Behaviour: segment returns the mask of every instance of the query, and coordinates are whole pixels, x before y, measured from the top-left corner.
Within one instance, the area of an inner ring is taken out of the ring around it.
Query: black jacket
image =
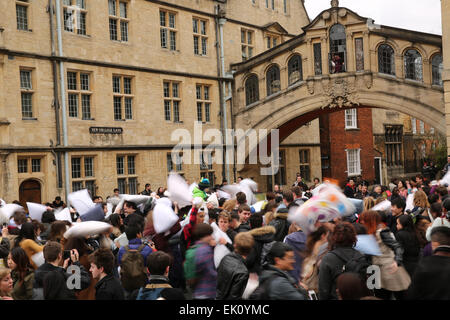
[[[248,222],[246,223],[242,223],[235,229],[233,230],[237,233],[250,231],[251,229],[249,224]]]
[[[407,298],[413,300],[450,300],[450,251],[450,247],[441,246],[436,249],[436,252],[446,252],[446,256],[433,254],[433,256],[425,257],[421,260],[417,267],[410,286],[407,293]]]
[[[403,263],[405,268],[408,272],[411,277],[414,275],[415,270],[420,258],[420,244],[416,235],[405,230],[399,230],[395,235],[397,242],[401,245],[404,250],[403,255]]]
[[[255,243],[250,253],[247,257],[245,261],[246,266],[250,273],[255,272],[259,275],[262,271],[262,263],[267,253],[271,246],[275,242],[274,238],[276,230],[273,226],[265,226],[260,228],[252,229],[250,232],[254,239]]]
[[[10,242],[8,238],[3,237],[0,244],[0,259],[5,259],[8,257],[10,250]],[[4,261],[6,262],[6,260]],[[4,264],[6,265],[8,264]]]
[[[388,227],[380,232],[380,236],[383,243],[387,246],[394,252],[395,256],[394,258],[397,263],[398,267],[399,266],[403,265],[403,257],[404,249],[396,239],[394,235],[389,229]]]
[[[95,300],[124,300],[124,290],[119,280],[112,275],[107,275],[98,282],[95,286],[96,291],[95,296]]]
[[[306,300],[305,294],[298,288],[297,288],[295,279],[291,277],[288,273],[277,268],[272,265],[267,265],[261,275],[259,280],[261,284],[266,286],[267,290],[268,300]],[[268,283],[265,281],[269,281]]]
[[[35,272],[33,288],[33,300],[40,300],[44,299],[43,292],[43,285],[45,276],[50,272],[54,271],[61,272],[66,280],[73,274],[67,272],[64,268],[60,267],[56,267],[49,263],[45,263],[37,268]],[[89,273],[85,269],[79,262],[72,263],[80,268],[80,290],[83,290],[89,287],[91,280]],[[75,290],[68,290],[70,298],[75,298]]]
[[[347,198],[354,198],[355,194],[355,189],[353,188],[348,184],[347,184],[344,189],[344,193]]]
[[[369,264],[365,256],[358,251],[350,247],[338,247],[327,253],[323,258],[320,264],[319,271],[319,300],[337,300],[338,298],[336,292],[336,282],[337,278],[343,271],[343,267],[348,261],[353,260],[357,261],[360,264],[368,267]]]
[[[283,242],[285,237],[288,235],[290,224],[287,219],[288,217],[288,213],[286,208],[285,211],[287,212],[276,212],[274,215],[274,219],[268,224],[271,226],[275,227],[276,231],[274,238],[275,241],[278,241]]]
[[[217,300],[238,300],[242,299],[242,296],[246,287],[249,276],[249,273],[242,256],[235,252],[233,252],[225,256],[221,261],[217,271]]]

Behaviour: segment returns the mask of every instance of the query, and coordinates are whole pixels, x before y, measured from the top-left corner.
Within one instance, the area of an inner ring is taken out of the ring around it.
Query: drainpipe
[[[223,129],[222,133],[225,138],[225,160],[228,160],[228,152],[227,148],[229,144],[227,132],[228,125],[227,118],[227,104],[225,99],[226,85],[225,81],[222,79],[221,82],[221,107],[223,119]],[[221,78],[225,77],[225,65],[224,50],[223,31],[223,27],[227,21],[224,13],[218,12],[219,22],[219,30],[220,52],[220,58],[221,70],[220,74]],[[225,162],[225,174],[227,181],[230,181],[229,165]]]
[[[62,106],[62,119],[63,141],[63,146],[68,147],[67,125],[66,104],[65,80],[64,73],[64,64],[62,60],[59,61],[60,81],[60,91]],[[61,59],[63,57],[62,34],[61,13],[62,15],[61,9],[60,0],[56,0],[56,11],[57,31],[58,51],[58,55]],[[65,200],[68,205],[69,182],[69,161],[68,152],[64,150],[64,169],[65,191]]]
[[[52,72],[54,88],[54,99],[53,97],[54,102],[53,105],[55,109],[56,138],[56,146],[61,146],[61,138],[59,112],[58,86],[57,73],[57,64],[55,58],[56,54],[54,34],[54,25],[53,20],[54,12],[53,1],[49,0],[48,9],[50,20],[51,51],[52,61]],[[54,154],[56,161],[56,169],[57,173],[56,178],[57,187],[59,190],[62,188],[61,155],[60,151],[55,154],[54,150],[51,152]]]

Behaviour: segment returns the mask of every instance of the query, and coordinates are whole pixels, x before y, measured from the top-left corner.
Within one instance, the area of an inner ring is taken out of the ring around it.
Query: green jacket
[[[11,295],[14,300],[31,300],[32,298],[33,291],[34,275],[34,271],[30,270],[28,270],[23,282],[19,283],[20,282],[18,277],[20,276],[18,274],[14,269],[11,273],[11,274],[13,281],[13,290],[11,293]]]
[[[207,194],[203,191],[198,188],[199,187],[194,187],[193,192],[192,190],[193,194],[193,198],[199,197],[203,199],[205,202],[207,199]]]

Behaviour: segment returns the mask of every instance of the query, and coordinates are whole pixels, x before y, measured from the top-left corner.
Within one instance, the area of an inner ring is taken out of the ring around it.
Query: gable
[[[343,7],[339,7],[337,8],[331,8],[327,10],[322,11],[310,24],[302,28],[305,32],[308,31],[322,29],[334,24],[339,23],[343,25],[363,24],[367,23],[368,18],[362,17],[357,14],[351,10]]]

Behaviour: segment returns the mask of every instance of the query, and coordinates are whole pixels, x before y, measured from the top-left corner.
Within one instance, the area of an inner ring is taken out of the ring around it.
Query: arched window
[[[281,90],[280,79],[280,71],[278,67],[279,66],[273,65],[274,66],[270,67],[266,74],[267,92],[267,96],[269,96]]]
[[[443,84],[442,79],[443,63],[443,59],[441,55],[437,53],[432,59],[432,84],[434,85],[438,85],[442,86]]]
[[[414,49],[410,49],[405,52],[404,58],[405,72],[405,78],[420,81],[422,81],[423,77],[422,76],[422,58],[418,51]]]
[[[258,78],[256,75],[252,75],[246,80],[245,84],[246,104],[247,105],[249,105],[259,100],[259,87],[258,82],[259,84]]]
[[[379,46],[378,51],[378,72],[383,73],[391,75],[395,75],[395,57],[393,48],[389,45],[385,44],[383,44]]]
[[[330,55],[329,59],[330,63],[330,73],[337,73],[346,71],[346,34],[345,27],[340,24],[336,24],[331,27],[330,32]]]
[[[301,56],[297,55],[295,55],[289,60],[288,65],[288,81],[289,85],[291,85],[299,81],[303,80],[302,71],[302,63]]]

